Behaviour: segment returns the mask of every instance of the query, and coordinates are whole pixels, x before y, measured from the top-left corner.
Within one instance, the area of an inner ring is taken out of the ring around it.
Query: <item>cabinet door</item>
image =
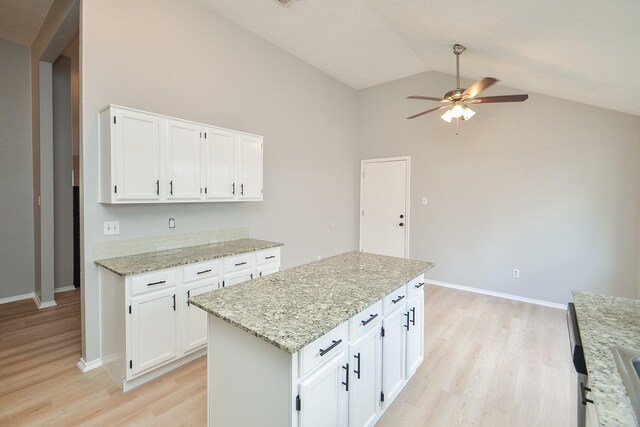
[[[252,270],[242,270],[242,271],[226,274],[223,283],[223,287],[227,287],[243,282],[253,279],[253,274]]]
[[[384,405],[387,406],[393,401],[404,385],[405,377],[405,361],[406,315],[405,304],[392,312],[383,319],[384,336],[382,340],[383,354],[383,370],[382,387],[384,395]]]
[[[159,194],[158,188],[159,182],[159,159],[158,155],[159,139],[159,119],[153,115],[126,110],[116,109],[116,116],[115,130],[116,136],[115,140],[116,162],[115,168],[116,174],[116,188],[114,188],[115,198],[122,201],[149,200],[159,200]]]
[[[407,379],[413,375],[424,359],[424,292],[421,290],[411,298],[407,303],[407,308],[409,316],[409,328],[407,332],[407,336],[406,351],[407,355],[406,366],[406,375]]]
[[[175,290],[174,288],[156,292],[131,299],[132,310],[131,316],[131,375],[135,375],[174,359],[176,355],[176,321]]]
[[[262,137],[247,135],[240,135],[237,137],[238,167],[238,173],[236,193],[238,199],[249,200],[262,200],[263,164],[263,158]]]
[[[351,377],[349,395],[349,427],[355,427],[372,426],[378,413],[380,406],[382,351],[380,331],[380,325],[364,334],[349,346]]]
[[[348,360],[345,353],[341,353],[299,383],[300,410],[298,427],[307,427],[346,426],[348,422],[348,392],[346,384],[349,384],[348,373],[349,369]]]
[[[172,120],[167,120],[166,127],[167,171],[167,186],[166,191],[167,199],[180,200],[197,200],[201,198],[201,174],[200,165],[201,151],[200,128],[190,123]]]
[[[276,273],[280,271],[280,269],[279,265],[274,265],[272,266],[259,266],[257,269],[257,273],[259,277],[262,277],[270,275]]]
[[[184,335],[183,352],[186,353],[201,348],[207,344],[207,312],[189,303],[188,299],[195,296],[218,289],[218,279],[215,277],[203,284],[196,284],[185,287],[185,294],[184,327],[183,331]]]
[[[235,198],[236,191],[235,176],[234,137],[234,133],[222,129],[208,128],[206,130],[205,147],[207,164],[206,167],[206,173],[205,198],[210,199],[231,200]]]

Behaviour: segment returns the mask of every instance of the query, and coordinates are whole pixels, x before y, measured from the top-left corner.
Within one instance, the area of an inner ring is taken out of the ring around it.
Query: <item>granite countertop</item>
[[[261,250],[281,246],[282,243],[250,239],[240,239],[231,241],[153,252],[96,260],[95,263],[121,276],[125,276],[179,266]]]
[[[632,349],[640,349],[640,300],[608,296],[584,292],[574,291],[573,298],[591,387],[600,426],[631,426],[636,425],[633,413],[623,384],[611,352],[610,348],[616,346]]]
[[[404,284],[433,267],[432,263],[364,253],[354,251],[296,267],[234,286],[199,295],[190,299],[191,303],[224,320],[292,354],[296,352]]]

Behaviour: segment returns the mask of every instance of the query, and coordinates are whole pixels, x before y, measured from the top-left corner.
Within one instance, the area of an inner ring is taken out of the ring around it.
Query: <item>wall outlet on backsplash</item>
[[[175,229],[175,219],[173,218],[169,218],[169,228],[171,229]]]

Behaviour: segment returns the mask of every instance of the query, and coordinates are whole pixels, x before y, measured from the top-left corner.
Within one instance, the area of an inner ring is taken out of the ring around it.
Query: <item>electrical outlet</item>
[[[515,268],[512,271],[513,278],[519,278],[520,276],[520,270]]]
[[[119,221],[105,221],[103,224],[103,234],[106,235],[115,235],[120,234],[120,232]]]
[[[171,229],[175,229],[175,219],[173,218],[169,218],[169,228]]]

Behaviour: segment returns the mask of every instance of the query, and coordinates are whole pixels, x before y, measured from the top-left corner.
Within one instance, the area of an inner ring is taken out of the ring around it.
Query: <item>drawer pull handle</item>
[[[357,361],[357,369],[353,369],[355,370],[353,371],[357,376],[358,379],[360,379],[360,372],[361,356],[360,352],[355,355],[354,356],[354,357]]]
[[[396,299],[392,299],[392,302],[395,304],[399,302],[401,300],[405,298],[405,296],[404,295],[400,295],[402,296],[398,296]]]
[[[277,257],[274,255],[269,256],[265,257],[265,259],[271,259]]]
[[[414,307],[410,310],[412,314],[412,317],[411,322],[414,327],[415,325],[415,307]]]
[[[406,324],[404,326],[407,330],[408,332],[410,329],[410,317],[409,312],[407,312],[403,315],[406,316]]]
[[[187,306],[190,306],[189,297],[190,299],[190,290],[188,290],[187,293]]]
[[[319,352],[320,356],[323,356],[330,351],[336,347],[341,343],[342,343],[342,339],[338,339],[340,340],[332,340],[332,344],[328,347],[325,349],[320,349]]]
[[[209,269],[206,269],[208,270],[205,270],[197,272],[198,275],[210,272],[213,270]]]
[[[369,323],[379,315],[377,314],[371,314],[369,318],[369,319],[361,321],[363,327]]]
[[[147,284],[147,286],[152,286],[166,283],[166,281],[164,280],[162,281],[152,282]]]
[[[593,404],[594,402],[593,400],[586,397],[586,393],[591,391],[591,389],[587,387],[586,387],[581,381],[580,386],[581,403],[586,406],[587,402]]]
[[[239,266],[247,264],[247,262],[243,262],[239,263],[235,263],[235,266]]]
[[[346,382],[342,382],[342,384],[346,387],[345,391],[349,392],[349,363],[346,363],[348,364],[342,366],[343,369],[345,369],[346,375]]]
[[[419,288],[423,286],[424,285],[424,281],[423,283],[418,283],[420,284],[415,285],[415,288]]]

